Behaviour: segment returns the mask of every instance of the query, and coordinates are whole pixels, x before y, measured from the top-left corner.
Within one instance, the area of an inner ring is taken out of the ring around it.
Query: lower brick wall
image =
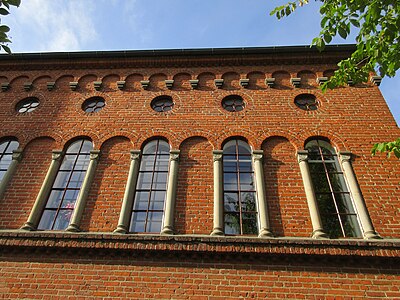
[[[2,276],[0,284],[0,295],[4,298],[33,298],[41,299],[56,298],[81,299],[97,297],[108,298],[132,298],[184,299],[291,298],[334,299],[367,298],[400,298],[399,260],[395,258],[390,260],[386,259],[323,258],[315,259],[311,257],[263,256],[252,257],[240,255],[202,255],[187,257],[178,257],[173,254],[160,256],[150,252],[137,253],[117,252],[105,255],[100,252],[89,251],[58,253],[54,250],[32,253],[1,253],[0,258],[0,269]]]

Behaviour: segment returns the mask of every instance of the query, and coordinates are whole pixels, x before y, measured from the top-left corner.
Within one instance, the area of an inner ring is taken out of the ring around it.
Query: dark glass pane
[[[148,208],[149,194],[151,193],[144,191],[137,191],[135,197],[133,210],[147,210]]]
[[[49,197],[46,207],[47,208],[58,208],[63,196],[64,192],[64,190],[52,190]]]
[[[238,212],[239,210],[239,205],[238,194],[236,193],[226,193],[228,192],[224,193],[224,211],[227,212]]]
[[[232,140],[228,142],[227,142],[223,148],[223,153],[224,155],[228,154],[233,155],[237,153],[236,150],[236,140]]]
[[[346,237],[362,237],[362,235],[358,221],[357,216],[355,215],[341,215],[341,218]]]
[[[164,208],[164,203],[166,192],[164,191],[152,191],[151,195],[150,210],[161,210],[161,212]]]
[[[239,174],[240,180],[240,189],[244,191],[251,191],[255,190],[255,188],[253,178],[253,174],[251,173],[241,173]]]
[[[130,230],[128,231],[133,232],[145,232],[145,228],[146,212],[133,212],[131,220]]]
[[[336,214],[337,213],[333,199],[331,194],[316,194],[317,201],[318,205],[318,207],[321,217],[324,215]]]
[[[344,213],[349,214],[347,213],[354,214],[355,214],[355,212],[351,198],[349,193],[342,193],[340,194],[336,193],[334,194],[336,201],[340,213]]]
[[[75,203],[78,197],[80,190],[68,190],[65,192],[64,199],[62,204],[62,208],[65,208],[72,209],[75,207]]]
[[[241,195],[241,199],[242,211],[250,211],[254,212],[256,211],[255,192],[242,192]]]
[[[325,160],[325,165],[327,169],[327,170],[329,173],[333,172],[337,172],[341,170],[338,170],[335,162],[326,162]]]
[[[155,155],[143,155],[141,159],[141,162],[140,171],[153,171],[154,167],[154,165]]]
[[[72,170],[74,164],[76,159],[76,155],[72,154],[74,155],[65,155],[65,156],[62,163],[60,167],[60,170],[65,170],[69,171]]]
[[[44,211],[38,226],[38,230],[46,230],[51,229],[54,219],[55,219],[56,211],[50,210],[46,210]]]
[[[230,191],[234,190],[238,190],[237,174],[235,173],[224,173],[224,190],[229,191],[230,189]]]
[[[315,163],[309,163],[309,167],[310,173],[314,174],[316,173],[323,174],[321,173],[326,173],[325,170],[323,163],[313,162]]]
[[[79,155],[75,165],[74,170],[87,170],[90,160],[90,155]]]
[[[342,173],[330,173],[329,175],[331,182],[332,187],[334,192],[348,192],[344,177]]]
[[[248,154],[249,155],[251,154],[251,150],[249,146],[246,142],[239,140],[237,140],[238,144],[238,154],[240,155],[244,155]]]
[[[256,214],[244,213],[246,214],[242,214],[242,218],[243,234],[247,234],[254,235],[258,234],[257,216]]]
[[[328,234],[330,238],[334,238],[343,237],[343,234],[340,225],[338,217],[338,215],[334,214],[331,215],[321,215],[324,231]]]
[[[237,161],[236,159],[230,160],[232,159],[226,159],[224,156],[223,164],[223,168],[224,172],[237,172]]]
[[[142,189],[149,190],[150,190],[153,173],[144,172],[146,173],[144,173],[140,172],[138,178],[137,189],[140,190],[144,190]]]
[[[239,170],[242,172],[252,172],[252,161],[250,160],[240,160],[239,165]]]
[[[153,184],[152,189],[162,190],[166,190],[167,179],[168,173],[164,172],[166,173],[155,172],[154,175]]]
[[[331,192],[329,184],[325,174],[311,173],[311,179],[313,183],[314,187],[316,193],[327,193]]]
[[[70,181],[68,185],[68,188],[80,188],[84,180],[86,172],[84,171],[74,171],[71,176]]]
[[[241,233],[240,230],[240,219],[239,214],[225,214],[224,218],[225,228],[225,234],[232,235],[237,235]]]
[[[65,188],[68,182],[71,172],[67,171],[59,171],[56,177],[55,181],[53,185],[53,188]]]
[[[60,210],[56,218],[56,220],[53,227],[53,230],[64,230],[68,227],[73,210]]]
[[[147,223],[147,230],[145,231],[150,232],[157,233],[161,231],[162,219],[163,212],[149,212]]]

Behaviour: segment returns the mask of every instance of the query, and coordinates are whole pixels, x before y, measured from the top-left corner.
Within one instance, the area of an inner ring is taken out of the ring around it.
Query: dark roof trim
[[[272,47],[255,47],[221,48],[208,48],[186,49],[171,49],[149,50],[137,50],[115,51],[95,51],[73,52],[49,52],[27,53],[0,54],[0,61],[19,59],[65,59],[88,58],[122,58],[145,57],[170,56],[179,56],[224,55],[257,54],[310,53],[319,53],[316,47],[304,46],[276,46]],[[352,52],[356,49],[354,44],[344,44],[340,45],[327,45],[324,52]]]

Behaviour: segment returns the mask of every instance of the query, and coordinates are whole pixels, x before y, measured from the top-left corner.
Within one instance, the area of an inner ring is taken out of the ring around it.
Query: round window
[[[159,96],[152,100],[151,105],[152,109],[157,112],[166,112],[172,110],[172,109],[174,105],[172,98],[173,97],[167,96]]]
[[[319,103],[315,96],[311,94],[301,94],[297,96],[296,96],[294,100],[295,105],[301,109],[304,110],[308,111],[317,110],[319,105]]]
[[[26,98],[17,103],[16,108],[17,112],[22,113],[26,113],[34,111],[39,105],[40,103],[38,98],[34,97],[28,97],[30,98]]]
[[[82,108],[85,112],[90,113],[97,112],[101,110],[105,106],[105,102],[104,98],[96,96],[97,97],[92,97],[84,101]]]
[[[232,112],[236,112],[241,111],[244,109],[245,105],[243,98],[239,96],[235,95],[225,97],[222,101],[222,105],[225,110]]]

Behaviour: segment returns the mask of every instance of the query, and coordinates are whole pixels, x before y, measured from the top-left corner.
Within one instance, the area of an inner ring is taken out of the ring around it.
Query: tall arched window
[[[326,141],[319,139],[313,139],[306,143],[305,148],[308,152],[308,162],[312,183],[314,188],[315,194],[324,232],[328,234],[330,238],[347,237],[361,237],[362,234],[357,213],[355,209],[354,203],[336,153],[335,149]]]
[[[170,148],[169,144],[163,140],[158,139],[148,142],[143,149],[133,206],[129,231],[132,232],[143,232],[160,233],[162,224],[163,218],[167,187],[168,174],[169,166]]]
[[[40,230],[63,230],[67,228],[74,210],[76,201],[80,192],[90,161],[90,152],[93,148],[92,142],[85,139],[81,139],[72,143],[67,149],[53,184],[39,223],[38,228]]]
[[[226,235],[256,235],[258,232],[256,193],[252,160],[251,149],[247,143],[238,139],[227,141],[223,148],[223,186],[224,208],[224,230]]]
[[[6,139],[0,142],[0,182],[1,182],[10,165],[12,161],[12,157],[13,151],[17,149],[19,145],[18,141],[14,139]]]

